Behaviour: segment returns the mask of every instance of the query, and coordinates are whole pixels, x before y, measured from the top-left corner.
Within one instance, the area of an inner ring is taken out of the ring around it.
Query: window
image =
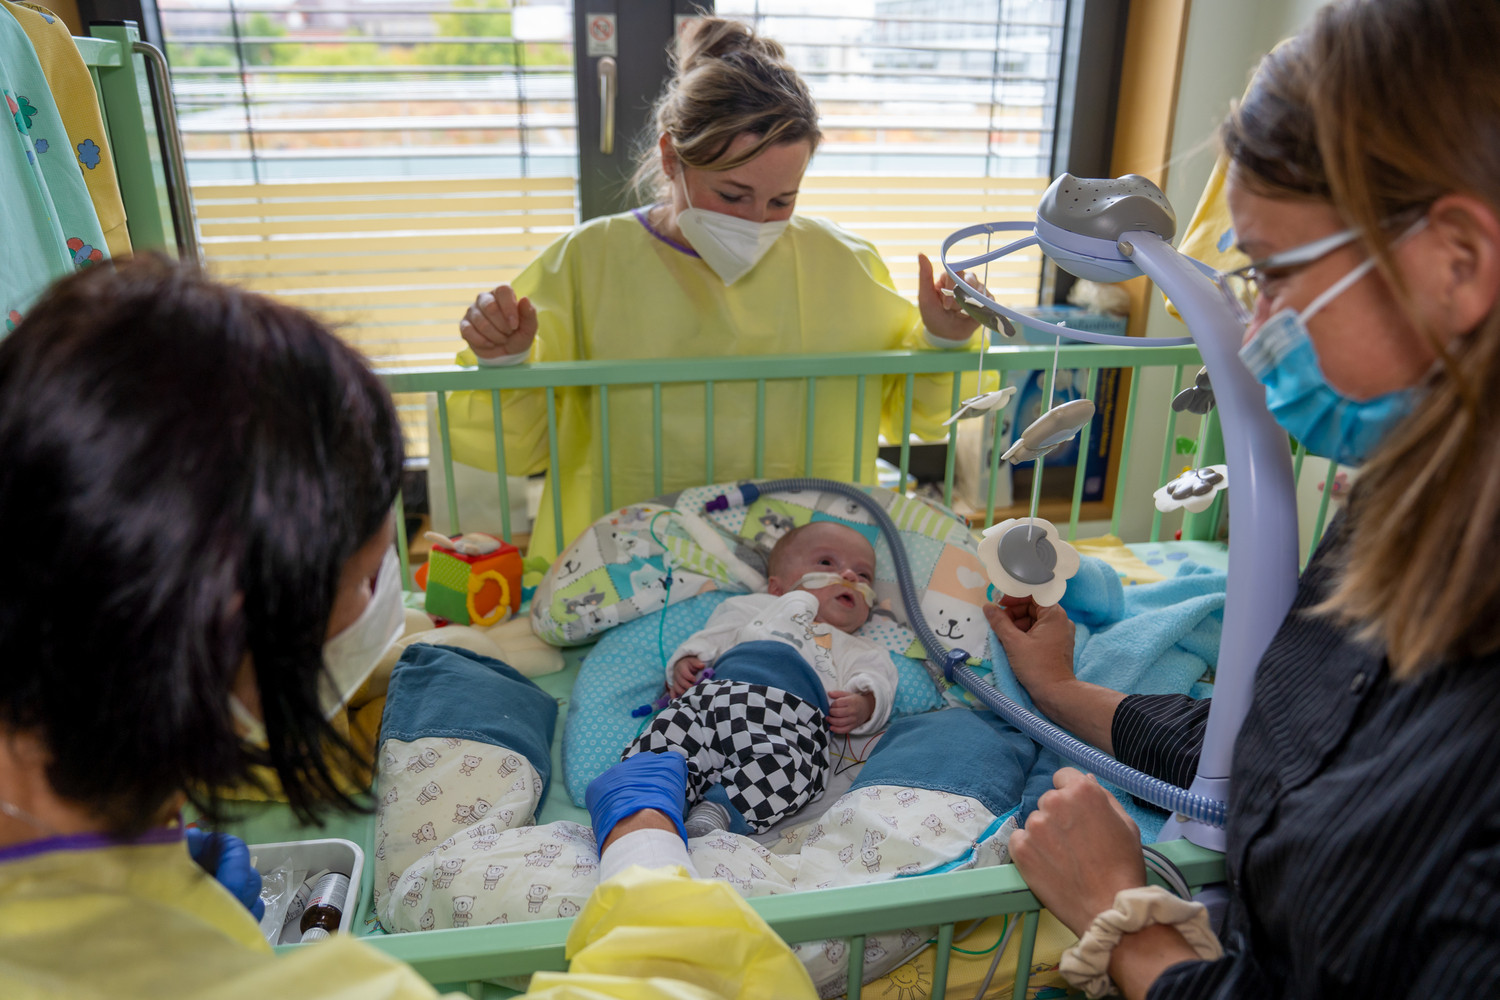
[[[580,155],[572,3],[566,0],[161,0],[161,12],[207,263],[215,274],[319,313],[380,364],[445,364],[461,346],[455,324],[476,293],[511,277],[578,217]],[[901,291],[914,296],[917,252],[934,256],[942,238],[961,225],[984,219],[1029,218],[1052,170],[1069,0],[994,0],[959,6],[940,0],[842,0],[826,3],[720,0],[719,13],[745,19],[783,43],[820,103],[826,137],[804,185],[800,210],[834,219],[879,246]],[[1022,305],[1038,301],[1040,257],[997,264],[985,278],[994,294]],[[420,408],[406,411],[416,451],[425,443]]]
[[[517,6],[486,0],[306,0],[240,3],[231,0],[163,0],[161,13],[193,184],[489,176],[504,177],[576,176],[576,120],[572,77],[571,4]]]

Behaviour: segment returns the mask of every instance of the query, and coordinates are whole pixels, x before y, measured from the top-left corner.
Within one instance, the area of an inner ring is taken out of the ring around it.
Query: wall
[[[1177,210],[1180,226],[1185,227],[1217,156],[1213,132],[1233,101],[1242,93],[1257,62],[1278,40],[1296,33],[1322,4],[1316,0],[1194,0],[1189,7],[1187,27],[1180,54],[1180,69],[1169,141],[1170,158],[1158,168],[1165,176],[1164,191]],[[1160,485],[1155,461],[1133,463],[1126,485],[1127,500],[1120,531],[1127,540],[1147,537],[1154,510],[1150,494]],[[1136,421],[1136,439],[1155,449],[1166,432],[1167,413],[1164,405],[1144,406]],[[1160,295],[1153,292],[1148,296],[1149,306],[1144,334],[1161,337],[1185,335],[1185,327],[1167,314]],[[1172,392],[1170,371],[1148,372],[1141,386],[1142,399],[1165,400]],[[1304,485],[1322,477],[1327,465],[1313,458],[1304,465]],[[1179,419],[1176,435],[1195,436],[1196,421]],[[1178,519],[1164,521],[1164,534],[1175,531]],[[1300,490],[1305,505],[1308,489]]]
[[[74,36],[86,35],[77,6],[76,0],[45,0],[41,4],[54,12],[68,25],[71,32]]]

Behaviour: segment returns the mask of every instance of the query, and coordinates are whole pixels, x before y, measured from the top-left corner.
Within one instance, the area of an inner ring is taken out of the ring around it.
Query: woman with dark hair
[[[1267,56],[1221,133],[1228,158],[1227,201],[1238,245],[1254,263],[1239,273],[1256,292],[1240,357],[1264,385],[1272,415],[1312,452],[1362,467],[1343,518],[1331,526],[1257,672],[1253,702],[1235,746],[1226,834],[1230,897],[1221,958],[1185,910],[1146,891],[1137,831],[1096,781],[1065,768],[1011,843],[1012,856],[1034,893],[1083,940],[1063,963],[1094,997],[1115,983],[1128,997],[1247,997],[1500,996],[1500,683],[1500,281],[1500,4],[1467,0],[1349,0],[1323,8],[1306,32]],[[1202,710],[1179,699],[1120,695],[1082,684],[1071,675],[1072,630],[1059,610],[1018,604],[987,611],[1022,680],[1058,722],[1144,766],[1178,761],[1201,740]]]
[[[360,358],[303,312],[229,288],[158,260],[95,268],[59,283],[0,346],[0,522],[11,526],[7,572],[0,579],[0,726],[9,736],[0,753],[44,760],[45,798],[22,803],[0,788],[0,796],[46,831],[133,837],[173,816],[184,791],[210,819],[220,813],[212,791],[249,780],[257,763],[272,767],[290,804],[305,818],[320,801],[351,805],[333,776],[347,744],[329,724],[320,679],[326,641],[359,619],[394,541],[391,511],[402,467],[401,431],[389,396]],[[263,719],[264,745],[256,746],[235,718]],[[0,822],[19,832],[28,822],[8,813]]]
[[[323,807],[360,808],[340,783],[353,751],[330,722],[401,631],[402,604],[390,516],[402,468],[402,436],[391,399],[361,358],[306,314],[157,259],[97,265],[59,282],[0,345],[0,522],[10,526],[6,572],[0,576],[0,996],[11,997],[431,997],[434,991],[409,969],[343,934],[276,960],[250,913],[259,883],[241,843],[213,866],[223,887],[193,863],[178,816],[188,798],[211,825],[224,812],[214,790],[255,780],[258,765],[268,766],[299,817],[312,820]],[[770,982],[778,995],[813,996],[802,966],[727,885],[637,873],[604,886],[605,909],[649,927],[656,904],[688,894],[719,906],[760,949],[738,976],[707,969],[711,948],[674,960],[671,974],[747,998]],[[660,796],[665,814],[627,786],[612,790],[606,864],[686,865],[686,848],[676,837],[682,794]]]

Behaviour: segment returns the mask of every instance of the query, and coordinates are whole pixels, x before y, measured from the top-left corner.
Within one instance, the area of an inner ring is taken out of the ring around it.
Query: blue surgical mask
[[[1308,333],[1307,322],[1327,304],[1374,268],[1376,262],[1370,257],[1320,295],[1305,310],[1285,309],[1272,316],[1238,352],[1242,361],[1266,390],[1266,403],[1274,419],[1313,454],[1347,465],[1361,465],[1393,428],[1410,413],[1419,393],[1415,386],[1362,401],[1349,398],[1330,386],[1320,367]]]

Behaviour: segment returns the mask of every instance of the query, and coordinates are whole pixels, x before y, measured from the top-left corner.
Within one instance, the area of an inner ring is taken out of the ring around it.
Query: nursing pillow
[[[705,513],[704,504],[738,485],[733,483],[690,488],[660,501],[627,506],[603,517],[587,530],[552,564],[532,600],[532,625],[538,635],[560,646],[589,642],[611,628],[700,594],[716,591],[743,593],[764,588],[765,555],[783,534],[808,522],[824,520],[844,524],[870,537],[876,553],[875,605],[870,619],[859,633],[895,653],[922,660],[927,654],[909,628],[888,544],[868,511],[843,495],[820,491],[785,491],[762,495],[748,506]],[[968,650],[988,670],[992,637],[982,614],[989,583],[976,553],[976,542],[963,519],[940,505],[877,487],[863,487],[898,527],[927,622],[945,643]]]
[[[664,659],[682,642],[705,625],[714,608],[733,594],[727,591],[714,591],[673,603],[660,613],[623,624],[605,633],[583,661],[569,697],[568,715],[562,741],[562,765],[566,788],[576,804],[583,805],[585,789],[594,778],[619,761],[621,750],[643,730],[647,720],[631,717],[631,710],[652,701],[664,692]],[[936,709],[943,703],[937,688],[920,661],[891,653],[898,680],[891,710],[891,720]]]

